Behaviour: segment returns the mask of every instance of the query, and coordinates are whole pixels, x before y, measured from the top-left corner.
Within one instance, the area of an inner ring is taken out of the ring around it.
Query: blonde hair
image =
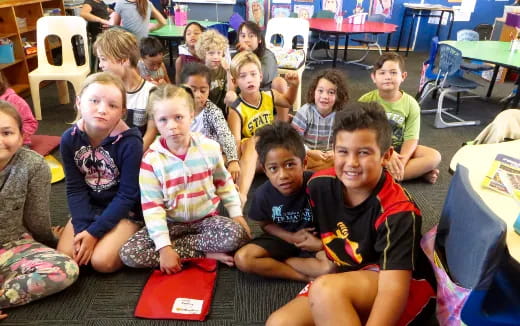
[[[249,63],[254,63],[258,68],[260,73],[262,70],[261,63],[258,57],[253,52],[247,51],[242,51],[233,57],[233,58],[230,65],[230,72],[232,77],[236,79],[240,73],[240,69],[245,65]]]
[[[204,60],[208,51],[215,50],[220,50],[224,52],[229,46],[227,38],[226,38],[215,30],[211,29],[202,33],[197,41],[195,45],[195,51],[197,56],[203,60]]]
[[[77,96],[80,98],[88,87],[93,84],[112,85],[118,88],[121,93],[122,101],[122,106],[123,110],[126,109],[126,92],[125,87],[121,79],[117,76],[107,72],[101,72],[90,75],[86,78],[82,84],[80,92]],[[75,109],[77,109],[76,116],[73,123],[77,122],[81,117],[80,107]]]
[[[115,27],[107,30],[98,35],[93,47],[94,52],[97,56],[98,51],[111,59],[120,61],[128,59],[132,67],[136,68],[140,55],[138,42],[134,34],[131,33],[120,28]]]
[[[186,90],[186,88],[173,85],[174,84],[162,84],[152,89],[150,93],[148,98],[147,109],[148,114],[153,118],[154,114],[154,106],[157,102],[169,99],[180,98],[185,100],[189,107],[191,113],[195,112],[195,105],[193,95]]]

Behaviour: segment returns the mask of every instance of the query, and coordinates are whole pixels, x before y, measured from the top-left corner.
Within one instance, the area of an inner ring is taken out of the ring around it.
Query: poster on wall
[[[271,16],[272,18],[279,17],[290,17],[290,4],[273,4],[271,10]]]
[[[335,13],[339,13],[342,12],[342,0],[322,0],[322,10],[330,11]]]
[[[314,12],[314,6],[312,5],[307,5],[295,4],[294,7],[294,12],[297,16],[299,18],[308,19],[312,17]]]
[[[393,9],[394,0],[372,0],[372,6],[371,4],[370,14],[373,15],[380,14],[384,15],[387,19],[391,18]]]
[[[291,4],[292,0],[272,0],[272,3],[274,3],[281,4],[279,3],[287,4]]]
[[[256,23],[263,29],[265,29],[265,25],[269,17],[269,0],[247,0],[246,4],[247,8],[247,15],[246,20],[252,21]]]

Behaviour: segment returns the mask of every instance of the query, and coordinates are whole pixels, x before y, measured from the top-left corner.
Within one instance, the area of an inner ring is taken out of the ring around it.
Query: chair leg
[[[434,124],[434,128],[446,128],[451,127],[464,126],[479,125],[481,121],[477,120],[471,121],[466,121],[455,115],[448,112],[447,113],[447,109],[442,107],[444,98],[448,93],[459,92],[461,90],[444,90],[440,92],[438,101],[438,105],[436,110],[436,114]],[[442,116],[444,114],[456,120],[458,120],[454,122],[446,122]]]
[[[42,120],[41,107],[40,100],[40,96],[39,92],[40,92],[39,86],[41,81],[38,79],[32,78],[29,74],[29,79],[31,94],[33,105],[36,120]]]

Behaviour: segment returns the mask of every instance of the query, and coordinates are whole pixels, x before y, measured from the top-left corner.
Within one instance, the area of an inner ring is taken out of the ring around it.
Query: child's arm
[[[180,56],[176,58],[175,63],[175,83],[176,85],[180,85],[181,83],[181,74],[183,66],[181,57]]]
[[[153,119],[150,116],[147,123],[147,128],[145,133],[143,136],[143,152],[145,152],[153,142],[157,136],[158,132]]]
[[[92,12],[92,8],[90,4],[84,3],[81,8],[80,15],[81,17],[90,22],[101,23],[99,24],[106,25],[110,25],[109,21],[95,15],[90,12]]]
[[[242,133],[241,132],[242,125],[242,121],[240,116],[238,112],[233,109],[230,109],[229,112],[227,121],[231,132],[235,140],[235,141],[237,148],[237,153],[241,152],[240,151],[240,145]]]
[[[321,240],[311,233],[315,228],[304,228],[299,230],[295,232],[290,232],[283,229],[283,228],[271,221],[261,221],[260,224],[262,229],[267,233],[275,236],[304,250],[316,252],[322,249],[322,245]]]
[[[240,199],[239,195],[231,177],[224,165],[223,157],[220,152],[215,153],[217,162],[213,172],[213,184],[215,185],[216,193],[221,199],[224,206],[228,212],[229,216],[236,222],[240,224],[246,231],[249,238],[251,238],[251,231],[243,216]]]
[[[72,144],[71,134],[73,129],[78,128],[74,126],[63,134],[60,145],[60,150],[66,177],[66,192],[68,205],[71,216],[71,220],[75,234],[87,229],[95,219],[95,213],[90,203],[89,188],[84,179],[84,175],[79,170],[74,160],[75,153]],[[75,132],[79,132],[77,129]]]
[[[49,168],[45,161],[41,157],[39,164],[29,171],[31,174],[28,179],[29,180],[24,207],[23,221],[24,225],[36,240],[52,247],[56,246],[56,240],[51,231],[50,211],[49,202],[51,187],[51,176]]]
[[[411,271],[403,270],[383,270],[379,272],[378,289],[376,297],[366,324],[367,326],[378,325],[395,325],[399,319],[407,303],[408,296],[411,277]]]
[[[170,77],[169,79],[168,71],[164,63],[165,62],[163,62],[160,69],[162,69],[164,72],[164,77],[163,82],[165,82],[169,84],[171,84]]]
[[[151,14],[151,16],[157,20],[157,23],[153,24],[149,24],[149,31],[153,31],[159,29],[163,26],[166,25],[166,21],[162,14],[149,2],[148,2],[152,9]]]
[[[139,168],[143,154],[142,149],[142,143],[140,138],[132,136],[123,138],[119,141],[120,151],[119,155],[120,157],[118,166],[119,172],[119,184],[117,192],[108,205],[103,211],[87,229],[90,234],[98,239],[104,236],[108,232],[124,218],[128,218],[130,212],[134,210],[139,199]]]
[[[288,114],[290,109],[296,98],[297,93],[299,84],[298,74],[294,72],[286,73],[285,79],[288,85],[288,89],[286,93],[282,94],[276,91],[277,90],[272,90],[273,94],[275,107],[277,108],[277,120],[288,121],[289,117]]]
[[[410,139],[404,141],[401,147],[401,150],[399,154],[400,157],[399,157],[405,167],[410,158],[412,157],[418,145],[418,139]]]
[[[208,109],[209,115],[212,118],[208,120],[213,126],[216,132],[218,141],[221,146],[222,150],[226,156],[227,162],[227,169],[231,174],[234,181],[236,183],[240,174],[240,167],[238,163],[238,157],[236,144],[234,136],[231,132],[222,112],[215,104],[208,100],[206,108]]]

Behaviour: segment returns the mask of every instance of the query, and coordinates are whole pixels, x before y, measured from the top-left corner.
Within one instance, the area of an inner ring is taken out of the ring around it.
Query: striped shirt
[[[162,137],[155,140],[145,154],[142,161],[139,178],[144,219],[149,232],[150,237],[154,242],[157,250],[171,244],[166,220],[177,222],[193,222],[208,216],[216,215],[218,206],[221,200],[230,217],[242,216],[239,197],[231,177],[224,165],[220,147],[215,141],[209,139],[198,133],[192,133],[189,147],[184,161],[169,151]]]
[[[332,130],[336,112],[332,112],[324,117],[318,111],[315,104],[309,104],[309,103],[302,106],[297,112],[292,121],[292,125],[303,138],[307,150],[318,150],[327,151],[332,149]]]

